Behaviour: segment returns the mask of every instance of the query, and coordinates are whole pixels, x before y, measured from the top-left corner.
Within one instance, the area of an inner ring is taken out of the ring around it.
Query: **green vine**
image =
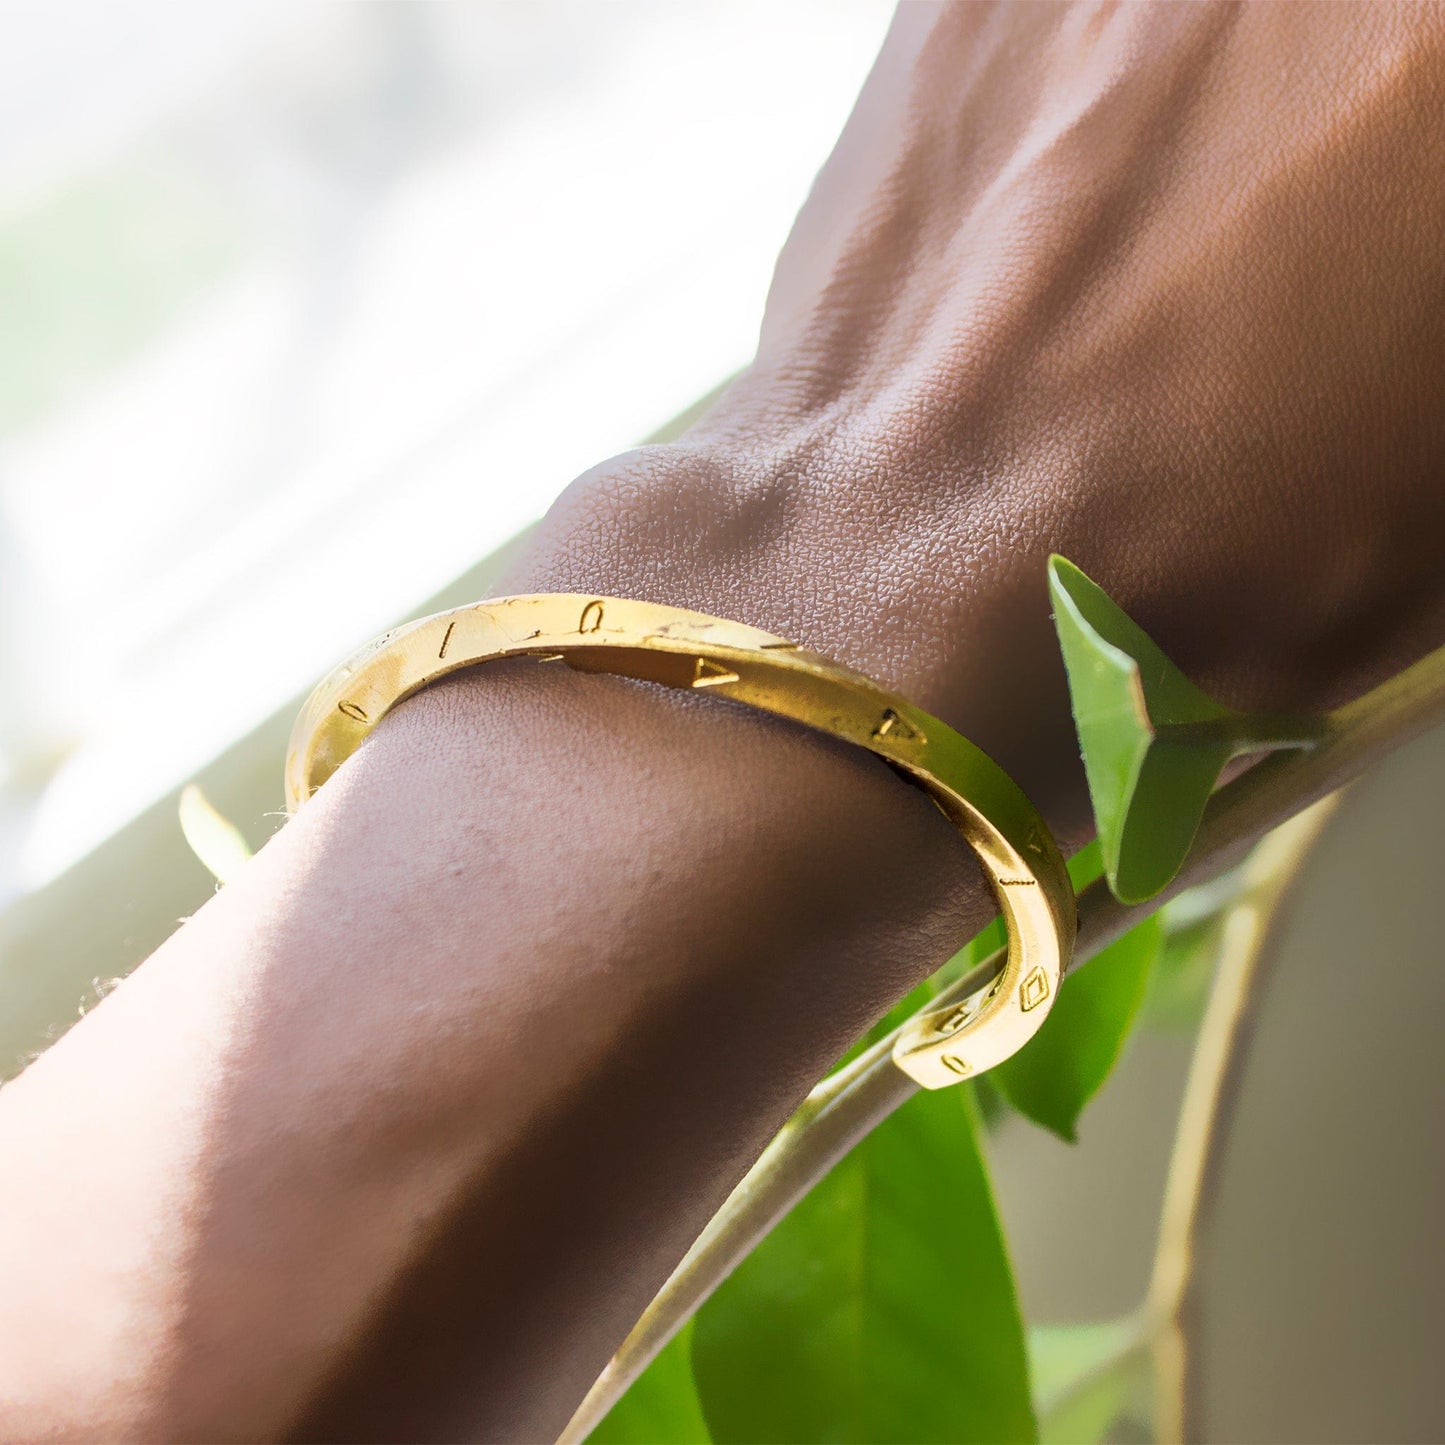
[[[1073,863],[1081,924],[1076,962],[1053,1016],[1026,1051],[977,1084],[922,1097],[888,1059],[895,1027],[924,1003],[959,1000],[986,984],[1003,962],[996,930],[980,936],[882,1023],[866,1046],[818,1087],[722,1208],[605,1371],[561,1438],[638,1445],[760,1441],[1100,1440],[1124,1418],[1167,1440],[1183,1431],[1192,1246],[1238,1034],[1276,903],[1321,820],[1316,812],[1236,866],[1267,834],[1445,715],[1445,649],[1327,718],[1302,722],[1249,718],[1220,707],[1186,680],[1153,642],[1075,567],[1054,558],[1049,579],[1100,841]],[[1203,973],[1220,958],[1178,1134],[1150,1297],[1129,1320],[1026,1333],[988,1177],[985,1117],[1010,1108],[1067,1139],[1122,1052],[1146,992],[1171,1026],[1195,1011]],[[1240,752],[1277,752],[1219,788],[1220,769]]]

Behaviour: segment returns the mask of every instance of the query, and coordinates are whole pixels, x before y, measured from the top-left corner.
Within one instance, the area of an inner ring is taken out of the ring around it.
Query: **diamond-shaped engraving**
[[[1034,970],[1026,977],[1020,986],[1019,997],[1021,1008],[1024,1012],[1030,1011],[1046,1000],[1049,994],[1049,984],[1047,976],[1041,966],[1036,966]]]

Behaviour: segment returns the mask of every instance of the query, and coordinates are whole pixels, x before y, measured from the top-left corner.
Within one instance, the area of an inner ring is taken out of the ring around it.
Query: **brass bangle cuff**
[[[962,1005],[920,1013],[906,1027],[893,1050],[896,1064],[924,1087],[938,1088],[981,1073],[1016,1052],[1036,1031],[1051,1007],[1072,950],[1075,928],[1074,897],[1062,857],[1045,823],[1013,780],[978,748],[940,721],[850,669],[751,626],[648,602],[546,593],[495,599],[433,615],[384,634],[327,675],[309,697],[293,729],[286,767],[286,806],[294,813],[356,749],[390,706],[443,675],[497,658],[527,656],[684,689],[704,689],[815,728],[874,752],[926,789],[973,849],[998,900],[1008,933],[1007,965],[988,988]]]

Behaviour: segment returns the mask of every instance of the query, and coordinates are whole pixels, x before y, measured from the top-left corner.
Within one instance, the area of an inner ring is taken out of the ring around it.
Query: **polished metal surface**
[[[328,674],[309,697],[293,729],[286,767],[287,809],[296,811],[356,749],[390,706],[441,676],[498,658],[527,656],[686,690],[706,690],[815,728],[876,753],[927,790],[978,857],[1005,919],[1009,943],[1007,965],[988,988],[961,1004],[920,1013],[899,1038],[893,1060],[923,1087],[938,1088],[979,1074],[1015,1053],[1037,1030],[1053,1004],[1074,943],[1075,907],[1065,865],[1047,826],[1015,783],[988,756],[948,726],[856,672],[787,640],[739,623],[651,603],[574,594],[545,594],[494,599],[432,615],[383,635]]]

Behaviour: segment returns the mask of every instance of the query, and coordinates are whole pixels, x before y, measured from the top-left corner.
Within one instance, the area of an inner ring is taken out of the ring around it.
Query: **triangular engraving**
[[[872,734],[874,739],[879,740],[886,738],[893,741],[924,741],[922,733],[899,715],[893,708],[887,708],[883,713]]]
[[[693,687],[705,687],[719,685],[739,681],[739,675],[726,667],[707,658],[700,657],[696,659],[693,683]]]

